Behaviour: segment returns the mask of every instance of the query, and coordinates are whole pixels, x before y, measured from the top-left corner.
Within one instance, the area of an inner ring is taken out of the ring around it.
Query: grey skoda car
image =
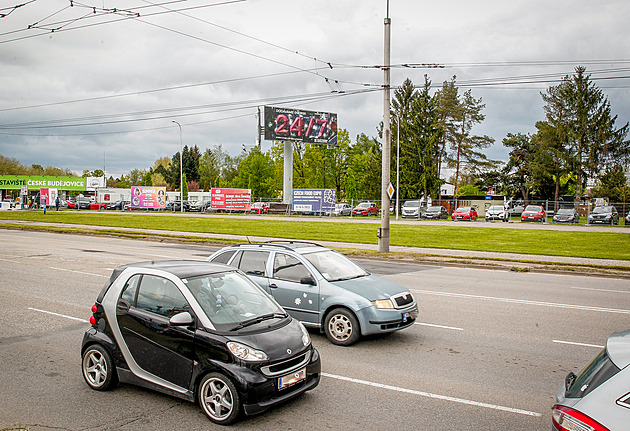
[[[256,244],[239,244],[223,248],[209,257],[211,262],[224,263],[239,268],[249,276],[274,298],[288,313],[306,326],[321,329],[332,343],[345,346],[355,343],[362,336],[396,331],[413,325],[418,315],[417,303],[408,289],[398,284],[373,275],[340,253],[317,244],[294,241],[278,241]]]
[[[606,346],[580,374],[570,373],[566,378],[556,397],[556,401],[552,411],[552,418],[553,430],[564,431],[613,431],[630,429],[630,329],[613,333],[608,339]]]

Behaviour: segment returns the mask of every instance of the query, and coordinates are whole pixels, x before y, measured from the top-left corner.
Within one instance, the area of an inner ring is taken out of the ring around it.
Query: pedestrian
[[[55,201],[56,211],[59,211],[60,203],[60,201],[59,196],[57,196]]]
[[[44,215],[46,214],[47,208],[47,199],[48,198],[44,197],[43,196],[41,204],[43,205]]]

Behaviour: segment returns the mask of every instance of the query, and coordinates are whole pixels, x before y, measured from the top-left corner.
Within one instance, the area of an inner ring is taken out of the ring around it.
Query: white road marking
[[[585,290],[603,292],[622,293],[626,294],[630,294],[630,291],[615,290],[609,289],[588,288],[586,287],[569,287],[572,289]]]
[[[463,404],[502,411],[537,417],[541,417],[540,413],[519,409],[480,402],[431,393],[393,386],[347,377],[325,373],[322,373],[323,376],[335,379],[379,388],[388,390],[431,398]]]
[[[569,304],[545,302],[539,301],[525,300],[486,296],[475,295],[456,293],[431,291],[411,289],[412,292],[417,292],[423,294],[454,297],[478,299],[520,304],[533,305],[561,308],[574,309],[586,311],[593,311],[624,314],[630,314],[630,310],[599,307],[585,306]]]
[[[463,331],[463,328],[454,327],[441,325],[431,324],[427,323],[415,322],[416,325],[421,325],[426,326],[439,328],[456,330]]]
[[[558,340],[551,340],[555,343],[567,344],[572,345],[590,347],[603,349],[605,346],[590,344],[583,343],[573,342]]]
[[[75,273],[100,277],[110,277],[106,275],[105,275],[90,273],[81,271],[71,270],[62,268],[52,267],[48,267],[51,269],[62,271]]]
[[[8,262],[13,263],[17,263],[15,264],[19,263],[19,262],[7,259],[1,258],[0,257],[0,261]]]
[[[35,311],[60,317],[73,320],[79,321],[85,323],[89,323],[89,321],[85,319],[78,318],[66,315],[53,312],[34,308],[29,307],[28,309],[34,311]]]

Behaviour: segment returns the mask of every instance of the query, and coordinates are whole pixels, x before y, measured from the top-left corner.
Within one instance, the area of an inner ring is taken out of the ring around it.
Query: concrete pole
[[[382,156],[382,184],[381,201],[382,205],[381,214],[381,223],[380,234],[378,240],[378,253],[389,253],[389,243],[390,235],[389,233],[390,219],[389,209],[390,205],[390,199],[387,191],[390,181],[391,136],[390,119],[390,50],[391,20],[389,17],[389,0],[387,3],[387,16],[384,21],[385,28],[384,43],[384,106]]]
[[[171,121],[179,126],[180,134],[180,212],[182,213],[184,212],[183,207],[183,156],[182,151],[183,153],[183,147],[182,128],[180,124],[176,121],[173,120]]]
[[[293,183],[292,179],[293,155],[293,146],[291,141],[284,141],[284,169],[283,192],[283,203],[288,204],[292,204],[292,195]]]

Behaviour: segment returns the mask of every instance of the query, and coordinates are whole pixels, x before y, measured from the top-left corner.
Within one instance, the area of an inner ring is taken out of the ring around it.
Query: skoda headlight
[[[236,342],[231,341],[226,344],[232,354],[238,358],[242,360],[249,361],[260,361],[267,360],[267,355],[263,351],[257,350],[243,344]]]
[[[301,322],[298,322],[299,325],[302,332],[302,340],[303,344],[305,347],[308,346],[311,342],[310,336],[308,332],[304,326]]]
[[[381,300],[377,300],[373,301],[374,306],[378,309],[392,309],[395,307],[390,299],[383,299]]]

